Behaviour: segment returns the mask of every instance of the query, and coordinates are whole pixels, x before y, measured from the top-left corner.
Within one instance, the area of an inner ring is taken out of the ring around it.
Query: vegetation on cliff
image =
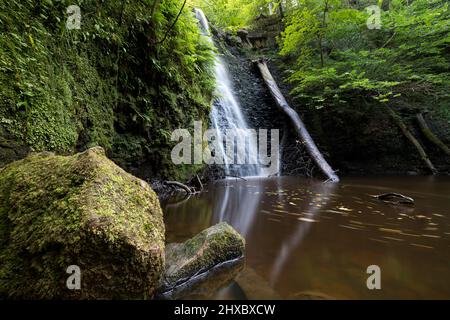
[[[29,146],[36,151],[47,150],[67,153],[97,145],[103,146],[113,159],[128,169],[145,168],[145,176],[177,177],[183,175],[184,169],[174,167],[170,160],[170,150],[174,143],[169,140],[173,129],[190,127],[194,120],[207,120],[214,84],[209,70],[212,60],[210,44],[201,37],[194,17],[187,7],[181,11],[181,2],[174,0],[116,1],[86,0],[74,1],[34,0],[12,1],[0,0],[0,114],[0,140],[6,143],[0,148],[1,158],[5,163],[13,160],[3,156],[11,142]],[[81,29],[68,29],[66,23],[71,18],[70,5],[78,5],[81,13]]]

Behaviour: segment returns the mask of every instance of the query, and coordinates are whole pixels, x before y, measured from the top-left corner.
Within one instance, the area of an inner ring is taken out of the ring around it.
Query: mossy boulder
[[[156,195],[147,183],[127,173],[107,159],[102,148],[94,148],[72,156],[56,156],[50,153],[37,153],[0,169],[0,297],[11,298],[44,299],[58,298],[63,299],[74,299],[151,298],[164,270],[164,226],[162,212]],[[69,276],[66,272],[69,265],[78,265],[81,271],[81,290],[69,290],[65,283]]]
[[[166,268],[160,291],[161,292],[168,291],[182,284],[222,263],[244,257],[245,245],[245,241],[239,233],[226,223],[222,222],[203,231],[197,235],[183,243],[174,243],[166,246]]]
[[[240,258],[231,260],[220,263],[214,266],[206,272],[201,273],[180,284],[177,285],[169,290],[157,292],[156,299],[173,300],[207,300],[216,295],[219,290],[232,284],[236,277],[242,273],[245,268],[245,261],[244,256]]]

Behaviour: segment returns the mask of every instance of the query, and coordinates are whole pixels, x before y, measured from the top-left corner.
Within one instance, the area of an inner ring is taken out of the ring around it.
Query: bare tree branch
[[[182,13],[187,2],[187,0],[184,0],[183,4],[176,18],[172,24],[168,29],[165,34],[162,40],[157,42],[157,44],[162,44],[167,38],[171,30],[173,29]]]

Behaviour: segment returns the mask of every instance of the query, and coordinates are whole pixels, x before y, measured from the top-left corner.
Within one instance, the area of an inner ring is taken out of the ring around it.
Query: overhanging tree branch
[[[169,34],[176,24],[183,11],[185,6],[187,2],[187,0],[184,0],[183,4],[179,12],[171,26],[168,28],[162,40],[159,41],[155,44],[162,44],[167,38]]]

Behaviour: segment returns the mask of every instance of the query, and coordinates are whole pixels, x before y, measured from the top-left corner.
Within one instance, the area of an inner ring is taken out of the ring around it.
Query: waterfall
[[[217,89],[216,98],[213,104],[210,118],[213,128],[217,130],[219,139],[218,141],[219,149],[224,160],[225,170],[225,174],[229,176],[259,176],[264,175],[264,170],[258,163],[257,137],[248,136],[248,143],[246,147],[246,154],[247,160],[246,164],[242,164],[236,165],[232,158],[230,162],[230,156],[227,157],[226,142],[226,134],[227,130],[232,130],[249,129],[248,125],[237,99],[233,92],[230,77],[226,65],[221,57],[216,54],[214,69]],[[199,20],[202,32],[212,44],[213,42],[210,32],[209,24],[204,13],[201,9],[194,9],[196,17]]]

